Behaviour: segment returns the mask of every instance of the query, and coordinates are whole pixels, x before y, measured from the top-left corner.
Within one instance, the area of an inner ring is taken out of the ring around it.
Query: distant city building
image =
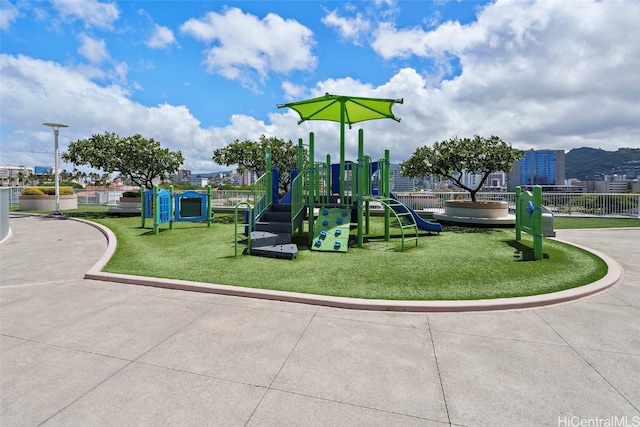
[[[597,193],[624,193],[628,192],[631,188],[631,181],[622,181],[616,180],[614,181],[595,181],[594,191]]]
[[[415,185],[416,181],[415,179],[403,176],[401,172],[401,168],[399,164],[390,165],[391,190],[398,192],[410,192],[415,190]]]
[[[208,177],[203,177],[198,175],[196,176],[192,176],[190,180],[190,184],[196,186],[201,187],[205,187],[208,185],[209,181]]]
[[[32,167],[18,166],[0,166],[0,180],[2,183],[2,185],[23,185],[27,184],[30,177],[34,173],[34,169]]]
[[[531,186],[535,185],[548,186],[564,186],[565,176],[565,152],[562,150],[530,150],[525,152],[523,159],[515,162],[512,172],[509,174],[507,182],[507,191],[515,191],[516,186]]]
[[[53,170],[54,168],[50,166],[35,166],[34,169],[34,174],[37,175],[51,175],[53,174]]]
[[[191,181],[191,170],[183,169],[179,169],[177,174],[173,175],[172,178],[173,182],[178,183],[190,183]]]
[[[627,175],[622,174],[624,175],[612,174],[614,175],[605,175],[604,177],[604,181],[627,181]]]
[[[257,179],[257,175],[255,172],[251,172],[246,170],[241,174],[240,173],[239,184],[240,186],[244,186],[253,184]]]

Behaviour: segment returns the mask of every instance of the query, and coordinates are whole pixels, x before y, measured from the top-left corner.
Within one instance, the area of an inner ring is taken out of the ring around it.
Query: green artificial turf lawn
[[[234,226],[230,215],[217,214],[210,229],[204,223],[176,223],[172,231],[164,224],[159,235],[154,235],[148,219],[146,229],[140,228],[140,217],[124,218],[90,213],[75,215],[96,221],[110,228],[117,237],[117,251],[103,271],[212,283],[337,296],[380,299],[423,300],[451,300],[501,298],[542,294],[588,284],[604,276],[607,269],[602,260],[580,249],[544,238],[543,248],[545,259],[533,262],[532,237],[523,235],[522,242],[516,242],[514,229],[468,228],[446,226],[440,235],[421,234],[418,248],[409,241],[405,252],[399,252],[400,242],[396,230],[392,229],[392,240],[386,243],[382,237],[382,218],[372,218],[372,237],[366,240],[364,249],[355,247],[355,229],[347,253],[316,252],[308,250],[306,237],[297,239],[299,250],[297,260],[286,260],[248,256],[234,256]]]

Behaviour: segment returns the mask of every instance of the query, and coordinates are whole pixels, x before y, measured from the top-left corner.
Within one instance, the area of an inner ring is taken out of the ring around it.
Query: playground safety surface
[[[607,279],[613,287],[586,298],[544,307],[500,311],[444,313],[430,312],[414,313],[343,309],[324,306],[180,290],[85,279],[84,273],[95,274],[96,263],[112,250],[101,231],[82,222],[44,217],[11,215],[12,240],[1,244],[0,313],[0,425],[178,425],[354,425],[567,425],[574,420],[625,418],[630,423],[640,419],[640,267],[640,229],[558,230],[558,238],[596,250],[616,273]]]

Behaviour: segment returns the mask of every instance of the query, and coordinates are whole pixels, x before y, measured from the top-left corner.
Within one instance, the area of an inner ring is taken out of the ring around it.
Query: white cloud
[[[211,159],[213,149],[223,146],[237,138],[251,138],[268,131],[269,127],[250,117],[233,117],[229,126],[215,129],[204,129],[186,106],[163,104],[156,106],[145,106],[131,100],[129,91],[118,85],[101,86],[80,72],[57,63],[28,57],[0,54],[0,82],[3,137],[0,152],[0,164],[18,164],[33,165],[48,161],[25,151],[42,151],[50,148],[51,137],[50,130],[43,129],[42,122],[60,122],[71,126],[60,133],[60,143],[62,152],[71,140],[88,138],[93,134],[109,131],[125,136],[137,133],[160,141],[163,147],[182,151],[187,160],[185,167],[195,170],[206,171],[215,169],[215,165]]]
[[[8,31],[10,28],[12,23],[15,22],[19,15],[19,11],[18,7],[7,1],[0,1],[0,30],[4,31]]]
[[[205,63],[208,70],[221,75],[230,80],[236,80],[247,86],[254,86],[256,78],[261,82],[271,73],[285,74],[295,70],[306,70],[315,68],[317,58],[311,53],[314,42],[312,32],[306,27],[294,20],[286,20],[276,14],[269,14],[262,19],[250,14],[246,14],[236,8],[229,8],[221,14],[211,12],[200,19],[192,19],[184,23],[181,28],[183,32],[208,44],[214,44],[205,49]]]
[[[92,64],[99,64],[110,59],[109,53],[107,52],[105,40],[101,39],[96,39],[89,36],[84,32],[79,34],[78,38],[80,42],[80,46],[78,49],[78,53],[79,53]]]
[[[84,22],[85,27],[111,28],[113,24],[119,17],[119,10],[116,3],[103,3],[96,0],[84,0],[80,1],[60,0],[52,0],[53,5],[58,11],[63,19],[71,21],[77,19]]]
[[[303,95],[307,88],[301,85],[296,85],[295,83],[288,81],[284,81],[281,85],[283,91],[285,95],[285,99],[289,100],[297,98]]]
[[[175,43],[176,43],[176,40],[172,30],[167,27],[155,24],[153,33],[150,37],[146,42],[146,45],[151,48],[156,49],[166,48]]]
[[[355,17],[351,18],[347,18],[339,16],[337,11],[332,11],[320,20],[327,26],[335,28],[343,39],[351,41],[355,44],[360,44],[359,40],[363,34],[367,35],[370,29],[370,22],[364,18],[360,13],[357,13]]]

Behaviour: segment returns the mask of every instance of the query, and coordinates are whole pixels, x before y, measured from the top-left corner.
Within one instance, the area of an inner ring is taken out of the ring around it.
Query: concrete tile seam
[[[269,387],[262,385],[238,380],[216,376],[200,372],[191,371],[183,369],[179,369],[174,367],[162,365],[155,363],[135,360],[130,363],[145,366],[149,366],[170,371],[193,375],[198,376],[204,378],[217,380],[235,384],[245,385],[263,389],[267,392],[270,388]]]
[[[487,335],[480,334],[466,333],[435,328],[432,328],[431,331],[436,332],[457,335],[470,337],[483,338],[495,340],[517,342],[521,343],[536,344],[549,345],[557,347],[565,347],[566,345],[544,341],[535,341],[523,339],[512,338]]]
[[[429,328],[428,327],[429,338],[431,342],[432,351],[437,374],[440,385],[441,396],[443,401],[448,423],[451,424],[451,415],[449,409],[449,404],[447,398],[443,381],[442,373],[438,359],[438,354],[434,340],[430,322],[427,315],[427,320]]]
[[[441,423],[447,425],[451,425],[450,421],[444,421],[436,419],[432,419],[411,414],[403,413],[404,412],[391,411],[374,407],[334,399],[297,392],[279,388],[270,387],[269,390],[276,391],[287,394],[305,397],[331,403],[335,403],[343,405],[375,411],[377,412],[390,414],[413,418],[419,420]]]
[[[106,382],[124,369],[132,363],[130,362],[125,365],[119,369],[118,369],[106,378],[104,380],[100,381],[92,387],[86,391],[69,403],[65,405],[54,413],[38,424],[39,426],[45,424],[50,420],[74,404],[79,401]]]
[[[309,319],[304,329],[291,349],[273,377],[259,401],[248,418],[247,423],[249,423],[253,417],[263,401],[268,392],[271,388],[274,382],[278,377],[282,371],[284,367],[290,359],[293,353],[298,346],[302,338],[308,330],[311,323],[315,317],[315,313],[317,313],[317,308],[314,314]]]
[[[567,341],[560,333],[541,316],[539,312],[534,313],[557,334],[578,357],[592,370],[604,381],[621,397],[628,403],[637,410],[640,410],[630,399],[615,386],[609,380],[603,373],[599,370],[579,351],[580,347],[574,346]],[[594,349],[584,348],[585,350],[589,350],[593,351]],[[626,352],[621,354],[627,354]]]
[[[136,357],[133,361],[138,361],[138,360],[164,343],[168,340],[175,336],[182,331],[213,310],[213,309],[220,304],[213,306],[206,310],[202,313],[176,330],[174,332],[158,342]]]
[[[364,323],[366,324],[390,326],[409,329],[424,330],[428,330],[430,327],[420,327],[413,325],[404,325],[385,322],[384,323],[384,319],[377,321],[359,319],[355,319],[344,316],[325,314],[317,314],[316,317],[323,318],[344,320]],[[425,313],[406,313],[409,314],[427,314]]]
[[[220,305],[230,307],[236,307],[249,308],[266,312],[286,313],[289,314],[300,314],[302,313],[292,311],[288,311],[283,309],[259,307],[249,307],[240,303],[235,303],[222,301],[217,304]],[[315,312],[309,315],[313,316],[311,317],[315,316]],[[228,296],[234,296],[233,294]],[[287,300],[282,302],[288,302]]]

